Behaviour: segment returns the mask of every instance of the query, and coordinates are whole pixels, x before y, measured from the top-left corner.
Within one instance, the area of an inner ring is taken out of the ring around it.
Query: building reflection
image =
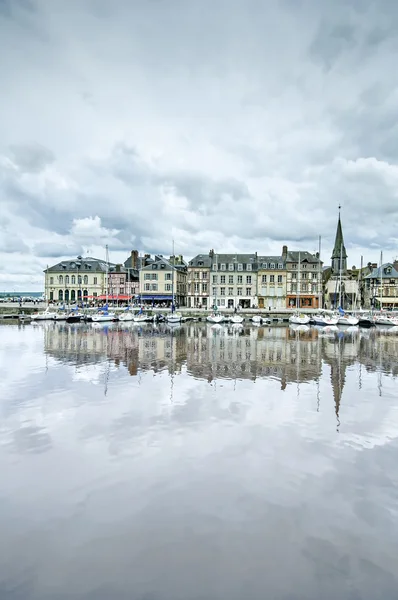
[[[218,379],[244,379],[271,378],[279,382],[282,391],[288,384],[318,382],[328,367],[333,393],[337,423],[346,380],[346,370],[359,364],[358,383],[360,387],[362,370],[398,375],[398,336],[388,335],[383,332],[358,330],[328,333],[311,328],[299,331],[284,327],[220,326],[210,326],[204,323],[194,323],[176,327],[127,324],[75,325],[55,323],[42,324],[44,332],[45,350],[47,354],[57,360],[75,365],[102,362],[106,359],[117,365],[124,365],[133,377],[141,371],[167,371],[171,374],[177,374],[184,370],[194,377],[211,382]]]

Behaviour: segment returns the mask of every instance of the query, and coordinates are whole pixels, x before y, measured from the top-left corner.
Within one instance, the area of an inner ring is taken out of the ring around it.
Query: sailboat
[[[119,321],[127,322],[128,321],[133,321],[134,317],[134,313],[133,312],[129,306],[127,306],[125,310],[118,316]]]
[[[171,314],[166,315],[166,321],[169,323],[180,323],[182,319],[182,314],[179,312],[175,312],[175,306],[174,283],[174,278],[176,270],[175,267],[174,241],[173,239],[173,250],[172,254],[173,258],[172,273],[172,293]]]
[[[115,320],[116,317],[114,312],[109,312],[108,307],[108,279],[109,259],[108,246],[106,246],[106,302],[105,306],[100,309],[97,314],[92,315],[92,322],[107,322]]]
[[[302,325],[306,325],[310,322],[310,318],[304,314],[300,314],[298,311],[299,305],[298,307],[299,302],[300,286],[300,275],[301,255],[299,251],[298,258],[298,278],[297,282],[296,305],[296,311],[289,319],[289,323],[293,324]]]

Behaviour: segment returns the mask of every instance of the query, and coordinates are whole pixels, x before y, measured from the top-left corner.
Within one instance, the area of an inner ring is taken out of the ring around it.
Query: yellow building
[[[264,309],[269,309],[286,308],[286,286],[287,276],[285,260],[283,256],[258,256],[258,273],[257,271],[258,282],[257,286],[258,292],[258,307]]]
[[[185,306],[187,294],[187,265],[181,256],[173,256],[167,259],[160,255],[155,255],[154,259],[146,266],[140,270],[140,302],[145,303],[158,304],[163,302],[171,306],[173,294],[174,292],[174,301],[177,306]]]
[[[106,288],[106,277],[107,267],[105,261],[90,257],[84,258],[80,256],[75,259],[62,261],[54,266],[48,267],[45,271],[45,295],[47,301],[73,303],[82,299],[95,298],[105,294]],[[116,266],[110,263],[108,263],[108,270]]]

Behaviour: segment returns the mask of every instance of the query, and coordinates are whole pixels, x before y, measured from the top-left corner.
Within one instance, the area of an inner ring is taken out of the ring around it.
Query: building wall
[[[140,296],[147,296],[149,295],[155,299],[159,296],[167,297],[167,302],[171,302],[172,298],[172,289],[174,280],[174,290],[175,302],[182,306],[186,306],[187,286],[187,275],[186,271],[171,268],[159,269],[152,269],[151,266],[141,270],[139,276],[140,280],[139,291]]]
[[[257,307],[258,302],[257,295],[257,272],[253,270],[247,271],[229,271],[217,270],[217,265],[213,264],[210,276],[210,304],[214,306],[215,302],[220,308],[234,308],[238,306]]]
[[[257,275],[258,281],[258,307],[261,308],[267,309],[286,308],[286,288],[287,274],[285,269],[270,269],[260,268]]]
[[[210,305],[209,299],[210,293],[210,267],[200,267],[188,266],[187,283],[187,306],[191,308],[197,307],[200,308],[208,308]]]
[[[298,297],[298,304],[297,308],[319,308],[319,298],[322,292],[322,273],[319,272],[319,267],[318,263],[312,263],[302,264],[300,268],[300,274],[298,268],[298,264],[293,262],[287,262],[287,268],[286,291],[286,307],[291,308],[296,307],[296,301]]]
[[[102,272],[98,272],[82,273],[80,276],[76,271],[70,272],[63,270],[58,272],[51,271],[45,274],[45,287],[47,300],[57,302],[66,302],[72,303],[83,295],[83,297],[87,296],[99,296],[105,293],[106,287],[106,274]]]

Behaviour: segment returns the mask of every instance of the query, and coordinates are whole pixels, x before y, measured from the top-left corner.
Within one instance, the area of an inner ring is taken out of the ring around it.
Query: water
[[[95,599],[102,600],[341,599],[387,600],[397,597],[398,515],[398,416],[397,407],[398,335],[368,331],[326,335],[314,330],[300,333],[284,328],[237,328],[190,324],[175,328],[104,325],[43,324],[0,327],[0,599],[31,600]]]

